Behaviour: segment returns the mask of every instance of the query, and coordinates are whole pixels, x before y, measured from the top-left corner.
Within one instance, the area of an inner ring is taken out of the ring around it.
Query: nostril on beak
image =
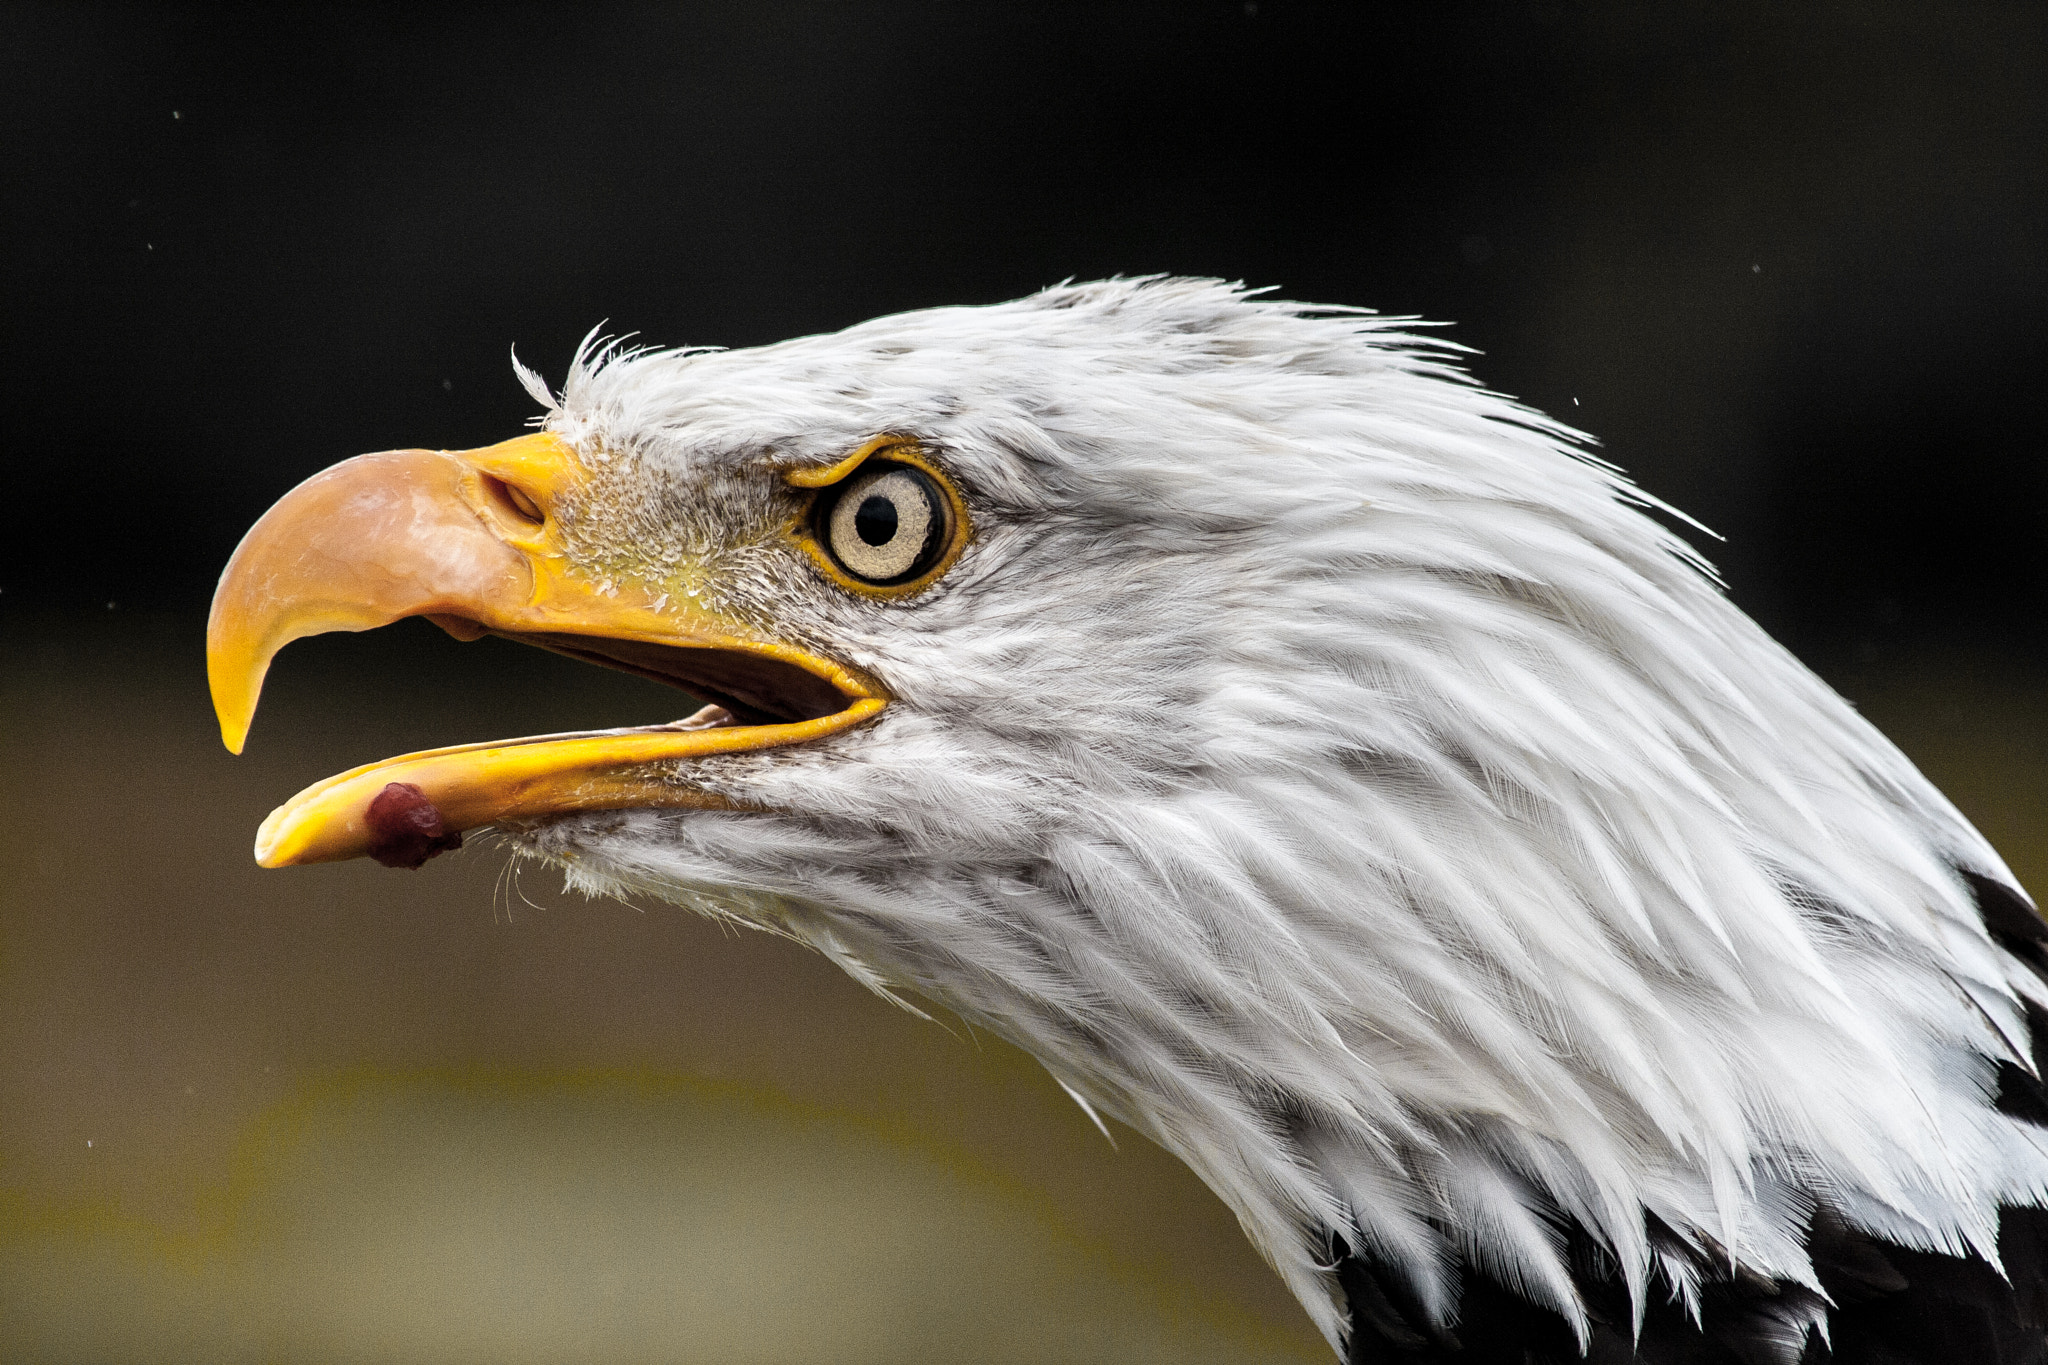
[[[517,519],[537,526],[545,522],[545,514],[537,502],[528,494],[517,486],[495,477],[486,475],[483,481],[486,490],[501,509]]]

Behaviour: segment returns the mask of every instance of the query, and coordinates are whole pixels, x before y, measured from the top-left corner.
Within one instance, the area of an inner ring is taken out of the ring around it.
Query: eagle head
[[[1411,322],[1269,299],[1209,280],[1153,279],[1063,286],[1003,306],[930,309],[747,351],[584,345],[558,394],[520,371],[545,413],[535,432],[479,451],[394,451],[343,462],[292,491],[250,532],[224,575],[208,632],[212,685],[228,746],[240,749],[269,658],[292,638],[425,615],[462,639],[492,633],[673,684],[705,705],[675,724],[464,744],[374,763],[309,787],[263,823],[256,856],[268,866],[370,855],[413,866],[485,824],[583,889],[643,893],[804,941],[886,996],[933,1001],[1031,1051],[1080,1104],[1164,1144],[1208,1181],[1338,1347],[1454,1352],[1520,1311],[1573,1354],[1689,1322],[1802,1351],[1836,1306],[1829,1247],[1872,1244],[1999,1265],[2001,1210],[2042,1204],[2048,1173],[2040,1131],[1996,1104],[2003,1074],[2032,1071],[2028,1009],[2047,1007],[2031,910],[1996,854],[1886,740],[1731,604],[1704,563],[1574,431],[1475,385]]]

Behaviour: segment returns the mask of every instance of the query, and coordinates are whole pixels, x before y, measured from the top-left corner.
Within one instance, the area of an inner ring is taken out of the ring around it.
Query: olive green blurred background
[[[2048,886],[2048,471],[2037,408],[2048,356],[2048,7],[1932,4],[1391,6],[1045,3],[1022,6],[798,4],[328,8],[317,15],[177,6],[11,5],[0,10],[0,385],[9,507],[0,577],[0,1360],[289,1361],[1323,1360],[1324,1348],[1210,1194],[1132,1134],[1108,1143],[1029,1059],[954,1022],[919,1022],[789,944],[724,931],[668,907],[581,900],[480,841],[413,874],[357,864],[261,873],[248,852],[262,814],[306,783],[369,759],[447,742],[674,717],[678,694],[492,641],[460,646],[424,624],[298,643],[280,657],[245,758],[219,748],[199,657],[207,592],[243,528],[295,481],[364,449],[482,445],[517,433],[533,410],[504,363],[508,344],[552,377],[600,319],[657,343],[755,344],[903,308],[1008,298],[1061,278],[1171,270],[1277,284],[1286,295],[1451,319],[1478,376],[1600,436],[1605,454],[1727,537],[1707,545],[1739,600],[1891,733],[2039,889]]]

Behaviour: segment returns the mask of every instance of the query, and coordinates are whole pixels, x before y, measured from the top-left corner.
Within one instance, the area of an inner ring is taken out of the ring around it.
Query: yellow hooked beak
[[[273,655],[292,640],[331,631],[364,631],[410,616],[426,616],[460,639],[496,634],[683,687],[715,704],[675,725],[533,737],[425,751],[358,768],[309,787],[267,817],[257,835],[256,860],[267,867],[371,856],[390,865],[418,866],[476,826],[582,810],[656,806],[723,807],[725,799],[669,781],[655,766],[710,754],[783,746],[833,734],[876,715],[886,703],[875,685],[849,669],[698,607],[629,583],[591,582],[570,567],[551,508],[586,477],[574,451],[550,434],[536,434],[471,452],[394,451],[348,459],[287,493],[246,535],[221,578],[208,625],[208,679],[225,744],[240,753]]]

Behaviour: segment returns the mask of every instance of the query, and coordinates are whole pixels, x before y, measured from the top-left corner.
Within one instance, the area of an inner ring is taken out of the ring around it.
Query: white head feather
[[[1474,385],[1399,320],[1262,299],[1211,281],[1149,280],[1065,286],[1001,307],[928,310],[746,352],[584,353],[547,421],[608,474],[609,501],[579,526],[590,564],[639,555],[703,565],[704,592],[882,680],[898,699],[873,726],[819,744],[694,762],[687,779],[777,814],[646,811],[565,818],[521,837],[586,888],[637,889],[796,936],[878,989],[927,996],[1034,1052],[1072,1094],[1178,1153],[1222,1196],[1334,1342],[1343,1312],[1328,1266],[1332,1232],[1395,1267],[1430,1313],[1455,1316],[1457,1265],[1493,1276],[1586,1329],[1552,1218],[1574,1218],[1612,1251],[1634,1294],[1691,1294],[1700,1262],[1813,1285],[1803,1231],[1816,1204],[1907,1246],[1996,1257],[1997,1204],[2048,1197],[2039,1133],[1990,1107],[1996,1059],[2026,1060],[2022,997],[2048,1002],[2039,979],[1991,943],[1956,868],[2011,883],[2000,859],[1894,747],[1730,603],[1692,550],[1643,511],[1653,502],[1584,451],[1579,434]],[[764,467],[828,463],[877,432],[915,435],[965,490],[977,534],[957,566],[919,598],[878,604],[835,589],[781,547],[741,533]],[[1651,1218],[1701,1253],[1697,1262],[1658,1250]]]

